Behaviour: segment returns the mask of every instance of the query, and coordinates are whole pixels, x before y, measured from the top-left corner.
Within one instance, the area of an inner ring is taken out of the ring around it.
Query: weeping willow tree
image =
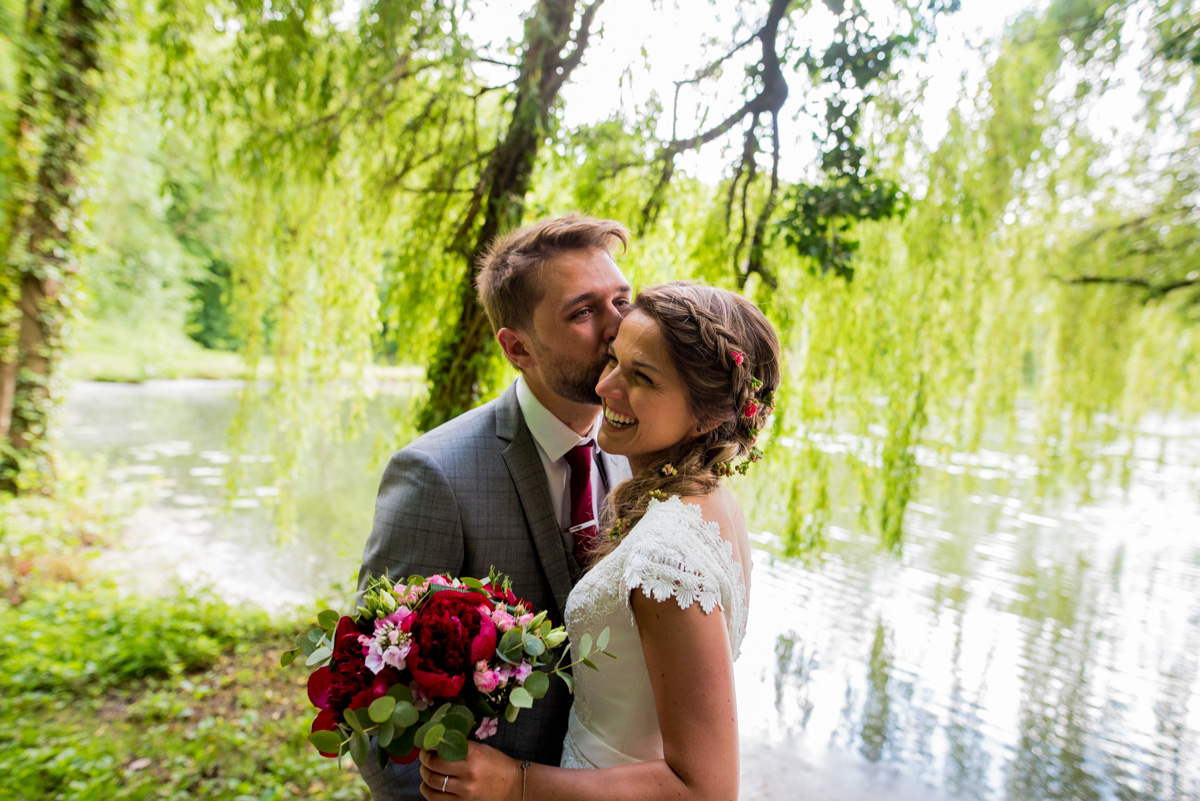
[[[860,245],[852,281],[821,270],[811,258],[794,262],[781,280],[775,313],[792,335],[788,416],[798,442],[787,486],[788,509],[779,524],[793,552],[819,547],[841,489],[833,473],[836,455],[846,453],[862,515],[891,548],[901,545],[905,509],[916,491],[920,463],[967,462],[989,427],[1002,423],[1014,445],[1019,403],[1029,397],[1036,415],[1034,458],[1045,476],[1071,469],[1084,476],[1110,443],[1131,449],[1134,427],[1148,409],[1194,408],[1200,395],[1200,339],[1194,324],[1198,225],[1195,178],[1197,110],[1195,50],[1180,53],[1170,32],[1196,27],[1195,11],[1186,5],[1064,0],[1015,22],[995,47],[979,94],[952,114],[946,136],[931,150],[915,135],[920,121],[910,117],[914,99],[897,93],[876,122],[878,156],[895,165],[893,175],[914,196],[903,219],[855,226]],[[1113,151],[1092,121],[1111,98],[1120,76],[1140,76],[1142,111],[1135,115],[1128,152]]]

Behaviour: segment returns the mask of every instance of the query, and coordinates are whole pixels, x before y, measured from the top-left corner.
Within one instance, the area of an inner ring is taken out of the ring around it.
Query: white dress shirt
[[[572,448],[589,440],[595,443],[601,421],[598,415],[590,432],[582,437],[561,421],[538,400],[521,375],[517,380],[517,399],[525,421],[532,435],[548,481],[549,492],[560,528],[563,533],[564,545],[571,551],[574,547],[574,535],[567,532],[571,525],[570,468],[565,456]],[[602,487],[602,479],[597,464],[598,445],[594,445],[591,467],[592,508],[594,517],[598,520],[596,504],[597,490]]]

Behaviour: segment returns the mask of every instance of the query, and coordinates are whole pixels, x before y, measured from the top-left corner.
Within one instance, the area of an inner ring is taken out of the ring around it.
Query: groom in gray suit
[[[607,349],[630,306],[631,288],[611,255],[616,246],[628,245],[628,232],[620,223],[573,215],[540,222],[497,239],[483,259],[476,286],[503,352],[521,374],[499,397],[421,436],[393,456],[384,472],[359,577],[360,591],[371,574],[401,579],[413,574],[486,577],[492,567],[512,578],[514,591],[561,625],[567,596],[581,572],[582,556],[598,531],[595,521],[606,492],[630,474],[626,460],[601,453],[593,444],[600,421],[600,401],[594,389],[607,360]],[[562,683],[554,681],[548,694],[512,724],[503,724],[489,743],[518,759],[558,765],[571,700]],[[421,799],[419,763],[380,770],[373,752],[361,771],[376,799]]]

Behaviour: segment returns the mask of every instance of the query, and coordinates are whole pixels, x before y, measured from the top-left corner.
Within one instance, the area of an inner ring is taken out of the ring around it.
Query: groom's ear
[[[518,370],[525,371],[532,367],[534,363],[529,341],[528,335],[514,329],[502,328],[497,333],[497,340],[505,356]]]

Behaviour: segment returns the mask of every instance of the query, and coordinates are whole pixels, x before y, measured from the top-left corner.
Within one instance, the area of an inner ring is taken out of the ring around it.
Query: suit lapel
[[[631,477],[631,471],[628,464],[628,460],[624,457],[611,455],[599,450],[598,466],[604,482],[606,494],[611,492],[621,482]]]
[[[567,598],[572,586],[572,576],[577,570],[572,557],[567,554],[548,490],[546,476],[536,445],[520,411],[514,382],[503,394],[499,400],[497,411],[497,437],[510,443],[502,453],[522,506],[540,562],[554,594],[560,611],[565,608]]]

